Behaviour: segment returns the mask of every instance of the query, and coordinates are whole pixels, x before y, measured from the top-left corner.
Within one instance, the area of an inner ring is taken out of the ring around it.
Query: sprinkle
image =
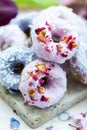
[[[17,112],[14,108],[13,111],[16,115],[17,113]]]
[[[40,79],[39,82],[41,85],[44,83],[44,79]]]
[[[41,28],[39,28],[35,29],[35,33],[38,34],[43,30],[45,30],[45,28],[43,27]]]
[[[38,69],[43,72],[46,72],[47,70],[47,68],[45,64],[38,64],[36,65],[37,69]]]
[[[14,129],[19,129],[20,125],[20,122],[14,118],[11,118],[10,121],[10,129],[16,130]]]
[[[72,38],[71,34],[70,36],[67,36],[66,41],[66,43],[70,43],[69,42]]]
[[[47,41],[45,37],[46,35],[46,30],[42,30],[38,35],[37,37],[37,41],[38,39],[39,41],[44,43],[47,44]]]
[[[59,45],[56,45],[57,51],[59,51],[59,52],[63,49],[63,45],[62,47],[59,43]]]
[[[37,36],[37,40],[46,44],[50,43],[52,40],[48,35],[46,37],[46,29],[41,31],[40,31],[38,35]]]
[[[49,35],[46,35],[46,39],[48,43],[51,42],[52,42],[52,40]]]
[[[47,70],[51,71],[52,69],[51,68],[47,68]]]
[[[46,97],[43,95],[40,100],[43,101],[49,101],[50,98],[48,97]]]
[[[76,43],[73,41],[77,38],[76,37],[72,37],[71,35],[69,36],[65,36],[60,40],[68,44],[70,44],[68,48],[70,48],[70,50],[71,50],[76,47],[77,47],[77,43]],[[74,43],[74,44],[73,45],[73,43]]]
[[[36,81],[38,79],[37,75],[33,74],[33,77],[32,78]]]
[[[71,34],[70,36],[65,36],[61,38],[61,41],[68,43],[72,38]]]
[[[48,67],[53,68],[55,68],[55,66],[56,65],[52,64]]]
[[[62,37],[60,41],[61,41],[65,42],[67,38],[67,36],[63,36],[65,37]]]
[[[48,47],[47,45],[45,48],[45,49],[47,52],[51,52],[51,51]]]
[[[39,93],[43,94],[44,92],[45,94],[45,88],[41,86],[39,87],[38,88]]]
[[[73,42],[71,42],[70,44],[69,42],[68,48],[71,50],[77,47],[77,43]]]
[[[28,93],[30,96],[35,96],[36,95],[36,91],[32,89],[30,89],[29,88]]]
[[[48,76],[51,75],[46,71],[42,73],[46,75]],[[48,68],[47,69],[48,71]]]
[[[77,47],[77,43],[75,42],[72,43],[72,48],[76,48]]]
[[[33,82],[29,82],[29,84],[27,85],[32,86],[33,84]]]
[[[31,95],[30,98],[32,101],[38,101],[38,99],[34,99]],[[33,103],[34,105],[34,102]]]
[[[31,77],[33,77],[33,72],[32,71],[30,72],[26,73]]]
[[[35,80],[39,79],[38,78],[36,74],[33,74],[32,70],[31,72],[27,72],[29,73],[27,74]]]
[[[29,104],[27,100],[25,103],[24,101],[24,106],[28,106]]]
[[[66,57],[68,56],[68,52],[61,52],[61,54],[60,52],[61,56]]]

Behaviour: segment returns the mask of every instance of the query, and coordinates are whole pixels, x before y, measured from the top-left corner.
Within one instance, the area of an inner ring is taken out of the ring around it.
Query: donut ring
[[[17,46],[13,46],[15,47],[10,47],[2,52],[0,55],[0,83],[8,89],[10,93],[16,93],[18,90],[18,86],[21,72],[25,65],[32,61],[35,58],[34,55],[33,51],[32,53],[30,49],[24,46],[19,47]]]
[[[47,61],[51,61],[62,64],[63,63],[67,60],[71,58],[76,52],[78,47],[79,40],[78,39],[78,33],[76,33],[76,28],[74,32],[74,28],[76,27],[72,27],[71,21],[69,24],[68,20],[61,18],[59,14],[57,15],[55,17],[55,11],[57,13],[60,7],[50,7],[49,9],[43,10],[34,22],[31,33],[34,49],[37,56]],[[63,10],[65,7],[63,8],[62,6]]]
[[[87,61],[87,57],[86,52],[87,54],[87,48],[86,43],[84,44],[80,44],[80,45],[77,52],[74,56],[74,58],[73,56],[70,60],[70,65],[71,71],[75,78],[82,83],[87,85],[87,63],[86,65]]]
[[[20,28],[16,25],[8,25],[0,27],[0,51],[1,51],[7,48],[7,47],[16,45],[17,46],[23,45],[28,46],[27,39],[26,41],[26,36]]]
[[[36,107],[43,108],[48,107],[58,102],[62,97],[66,91],[66,74],[60,66],[51,62],[47,62],[40,60],[37,60],[33,61],[27,65],[26,66],[23,70],[21,76],[20,84],[19,85],[19,89],[23,96],[25,100],[25,104],[26,103],[29,105],[38,106]]]

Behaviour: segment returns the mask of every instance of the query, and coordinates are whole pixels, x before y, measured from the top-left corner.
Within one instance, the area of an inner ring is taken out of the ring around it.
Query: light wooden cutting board
[[[79,102],[87,97],[87,86],[84,85],[79,83],[80,82],[75,81],[75,78],[74,80],[72,76],[71,78],[71,73],[68,77],[68,89],[64,96],[59,103],[48,108],[42,109],[30,106],[24,106],[24,101],[21,95],[21,94],[14,95],[8,94],[5,93],[5,88],[1,86],[0,87],[0,95],[6,102],[8,104],[13,108],[11,109],[15,109],[16,110],[18,115],[31,127],[34,128],[41,126],[44,123],[51,119],[58,114],[62,112],[72,106]]]

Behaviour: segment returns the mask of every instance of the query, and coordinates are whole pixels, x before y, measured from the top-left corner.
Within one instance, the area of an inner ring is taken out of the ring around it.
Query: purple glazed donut
[[[18,46],[23,45],[28,46],[28,44],[26,36],[20,28],[16,25],[7,25],[5,26],[1,26],[0,29],[0,51],[6,49],[8,47],[17,45],[15,46]]]
[[[72,9],[68,8],[69,7],[59,6],[57,7],[55,6],[51,7],[48,7],[50,8],[44,10],[38,15],[37,19],[35,19],[33,24],[31,34],[33,45],[34,48],[37,55],[41,58],[48,61],[52,61],[60,64],[64,63],[66,60],[71,59],[72,56],[76,53],[78,46],[80,42],[86,42],[87,40],[87,35],[86,31],[87,27],[87,22],[79,16],[72,12]]]
[[[25,104],[26,103],[29,105],[38,106],[36,107],[43,108],[48,107],[52,105],[57,103],[62,97],[66,91],[66,86],[67,82],[66,78],[66,74],[60,66],[51,62],[48,62],[40,60],[37,60],[33,61],[27,65],[26,66],[23,70],[21,76],[20,84],[19,85],[19,89],[23,96],[25,100]]]
[[[80,82],[86,85],[87,85],[87,47],[86,43],[82,43],[84,44],[80,44],[80,45],[77,52],[70,60],[70,65],[71,71],[73,75],[75,78],[76,79]]]

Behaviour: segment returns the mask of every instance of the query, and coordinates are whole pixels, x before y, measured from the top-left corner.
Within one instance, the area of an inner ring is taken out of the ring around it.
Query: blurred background
[[[25,12],[35,10],[39,10],[52,6],[64,5],[69,7],[73,9],[73,11],[79,15],[87,20],[87,0],[0,0],[0,26],[8,24],[11,19],[15,17],[16,17],[16,15],[20,12],[24,11]]]
[[[30,10],[31,9],[32,11],[32,7],[34,9],[39,9],[46,8],[53,5],[57,5],[56,6],[60,4],[73,8],[74,12],[87,19],[87,0],[13,0],[17,5],[19,9],[24,10],[25,9],[29,9]]]

